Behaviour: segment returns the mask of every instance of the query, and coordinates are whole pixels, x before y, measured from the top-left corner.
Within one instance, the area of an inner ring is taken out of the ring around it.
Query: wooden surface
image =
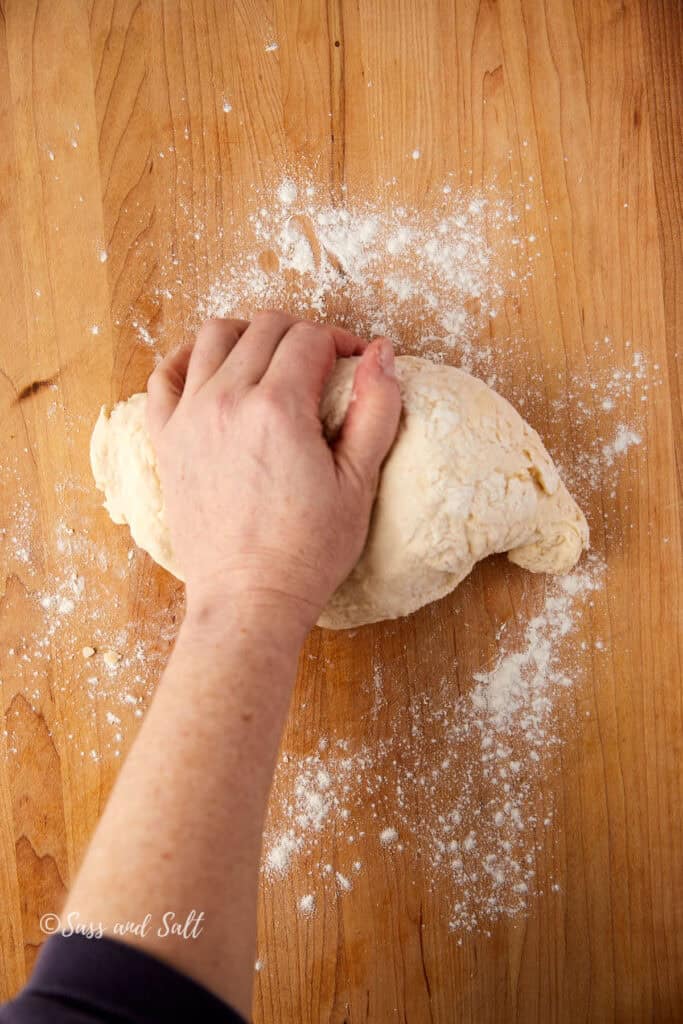
[[[255,1019],[262,1022],[674,1021],[683,1019],[683,699],[681,689],[681,362],[675,351],[682,324],[681,209],[683,10],[677,0],[457,0],[327,0],[0,0],[0,368],[1,470],[0,683],[6,732],[0,739],[0,947],[5,998],[22,984],[41,944],[40,916],[58,910],[94,826],[171,642],[182,599],[179,587],[145,557],[128,554],[129,540],[101,513],[88,468],[87,441],[98,407],[142,388],[155,351],[140,341],[139,322],[163,338],[163,351],[178,341],[216,267],[235,257],[221,228],[246,215],[252,182],[262,185],[288,165],[310,168],[318,181],[355,190],[396,176],[401,201],[419,204],[430,182],[526,184],[534,206],[525,227],[543,239],[532,277],[505,310],[505,331],[525,338],[524,358],[499,351],[502,377],[523,386],[531,367],[540,386],[530,419],[566,463],[591,440],[590,420],[577,430],[570,405],[553,417],[549,400],[579,376],[627,365],[631,341],[660,383],[636,411],[636,395],[618,397],[623,422],[638,413],[642,442],[622,458],[612,498],[598,486],[583,500],[607,575],[578,640],[605,642],[605,656],[589,656],[556,771],[546,783],[555,801],[555,825],[535,858],[540,895],[521,918],[494,923],[487,934],[450,935],[420,865],[368,851],[363,882],[304,922],[296,914],[297,877],[262,895]],[[305,754],[320,735],[346,729],[362,740],[368,691],[352,685],[385,664],[386,714],[426,686],[457,648],[456,684],[463,689],[491,655],[497,626],[506,616],[524,624],[542,593],[544,582],[498,562],[480,568],[457,594],[397,625],[337,635],[315,631],[304,657],[285,743]],[[169,300],[159,293],[172,251],[182,285]],[[102,669],[102,645],[123,654],[121,672]],[[99,655],[84,660],[81,647],[93,643]]]

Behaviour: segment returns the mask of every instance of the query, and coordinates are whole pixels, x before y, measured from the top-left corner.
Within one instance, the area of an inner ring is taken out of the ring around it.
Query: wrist
[[[267,648],[284,656],[296,658],[317,616],[311,606],[288,595],[266,589],[239,588],[215,592],[188,584],[186,591],[186,610],[182,630],[185,636],[190,635],[214,647],[240,639]]]

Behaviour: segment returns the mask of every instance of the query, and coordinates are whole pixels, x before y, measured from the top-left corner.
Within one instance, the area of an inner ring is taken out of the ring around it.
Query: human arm
[[[265,314],[251,322],[213,321],[204,325],[196,343],[164,361],[149,381],[149,414],[173,542],[187,581],[187,611],[176,645],[139,735],[125,763],[65,908],[84,921],[101,921],[108,932],[116,921],[142,921],[148,913],[156,926],[170,910],[182,921],[193,910],[205,914],[198,938],[160,937],[154,926],[144,934],[123,937],[182,970],[246,1014],[250,1008],[255,946],[257,878],[263,824],[271,779],[301,644],[328,598],[353,566],[363,548],[381,464],[394,438],[401,408],[390,343],[381,338],[368,346],[348,333],[298,322],[282,314]],[[317,409],[324,384],[338,356],[361,354],[351,405],[337,443],[331,448],[324,439]]]

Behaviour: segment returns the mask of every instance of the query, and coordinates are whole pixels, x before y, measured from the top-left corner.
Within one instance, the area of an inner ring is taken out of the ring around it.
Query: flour
[[[299,899],[298,906],[300,914],[306,917],[310,916],[315,912],[316,904],[315,896],[312,894],[306,894]]]
[[[296,200],[298,195],[298,191],[294,182],[288,178],[284,178],[277,191],[277,197],[280,203],[284,206],[291,206]]]
[[[144,344],[152,348],[155,345],[156,341],[150,330],[144,325],[140,323],[134,318],[132,325],[136,332],[138,339]]]
[[[256,309],[284,306],[299,315],[335,321],[362,334],[388,334],[414,354],[453,353],[465,369],[490,361],[490,354],[471,343],[486,324],[497,316],[506,293],[511,255],[523,242],[514,232],[518,217],[510,203],[494,190],[441,190],[428,211],[382,198],[338,202],[321,186],[286,175],[273,188],[268,199],[255,192],[255,208],[246,228],[235,231],[231,246],[237,258],[215,279],[199,306],[200,316],[251,316]]]
[[[600,368],[582,378],[575,378],[552,403],[554,415],[568,417],[581,431],[582,439],[575,452],[557,452],[557,465],[568,486],[580,502],[589,502],[596,491],[600,491],[605,499],[615,499],[615,488],[623,458],[633,446],[644,446],[646,402],[664,383],[660,364],[650,364],[643,352],[633,349],[631,340],[624,342],[625,366]],[[594,344],[597,350],[603,349],[612,357],[614,342],[608,335]],[[528,396],[519,395],[516,402],[522,408],[528,404]],[[621,419],[626,413],[628,420]]]
[[[83,596],[85,584],[84,577],[72,572],[64,579],[59,582],[55,591],[39,595],[39,603],[44,612],[49,623],[48,635],[52,636],[61,627],[63,617],[71,614]]]
[[[562,721],[593,658],[606,656],[605,640],[589,633],[588,613],[604,582],[604,566],[590,558],[568,577],[534,584],[539,601],[526,620],[503,623],[488,662],[465,670],[445,655],[440,680],[422,680],[417,665],[408,690],[392,701],[390,643],[375,658],[367,679],[347,680],[367,696],[366,714],[318,737],[312,749],[284,752],[278,763],[264,841],[263,883],[289,894],[295,878],[294,908],[304,920],[328,900],[357,898],[354,884],[371,863],[402,858],[410,871],[418,864],[454,934],[485,931],[500,918],[524,912],[538,892],[535,858],[554,831],[554,814],[548,786],[566,731]],[[215,259],[200,254],[208,228],[191,203],[178,198],[179,218],[196,255],[181,262],[176,248],[153,254],[159,265],[159,283],[139,307],[113,320],[158,357],[167,345],[166,325],[189,336],[206,315],[251,315],[259,308],[285,306],[297,315],[338,322],[362,334],[387,333],[400,350],[463,366],[496,387],[536,426],[559,421],[577,427],[575,445],[559,432],[551,453],[581,503],[609,502],[633,448],[646,453],[646,405],[663,382],[659,367],[638,351],[636,340],[600,337],[586,347],[596,363],[555,383],[526,365],[527,355],[543,342],[506,334],[506,304],[519,304],[539,253],[539,241],[522,220],[534,210],[525,189],[512,200],[495,187],[461,188],[451,177],[436,185],[417,207],[404,202],[396,180],[361,197],[288,172],[251,195],[246,223],[224,227],[226,265],[217,274]],[[123,756],[145,712],[173,642],[182,609],[181,588],[149,583],[148,562],[135,550],[127,551],[111,530],[105,543],[95,538],[98,499],[90,480],[63,479],[57,486],[58,520],[47,531],[22,477],[24,451],[0,459],[0,482],[7,497],[0,546],[4,578],[21,583],[7,588],[5,609],[20,626],[3,653],[2,672],[5,695],[22,694],[31,710],[48,722],[53,692],[80,712],[82,730],[65,738],[83,761],[113,762]],[[45,415],[64,418],[68,431],[81,445],[92,424],[67,420],[58,388],[53,384]],[[28,757],[9,720],[4,738],[9,757]],[[81,325],[90,345],[104,344],[104,330],[90,317]],[[93,258],[106,265],[109,252],[93,239]],[[53,662],[54,642],[74,657]],[[233,104],[225,97],[217,101],[227,116]],[[521,377],[509,372],[513,364],[526,367]],[[107,650],[118,655],[111,666],[103,658]]]
[[[165,608],[149,603],[137,620],[129,617],[113,584],[128,581],[135,558],[92,539],[86,526],[98,503],[88,486],[85,498],[80,487],[67,480],[57,485],[55,497],[60,513],[52,528],[40,533],[41,522],[21,485],[11,481],[18,470],[11,459],[0,465],[0,480],[8,485],[6,493],[12,496],[4,510],[11,528],[0,530],[0,548],[7,587],[3,610],[14,627],[11,644],[0,655],[0,671],[6,695],[21,694],[31,711],[51,726],[54,694],[70,709],[77,708],[82,717],[82,746],[75,751],[82,758],[93,759],[92,748],[85,745],[85,735],[97,719],[98,760],[121,757],[135,732],[133,725],[142,716],[150,700],[177,629],[173,604]],[[7,732],[9,754],[24,756],[11,728]],[[49,588],[38,587],[37,580],[49,579]],[[20,588],[12,584],[13,575],[22,581]],[[48,558],[49,574],[43,569]]]
[[[392,827],[387,827],[381,831],[379,838],[380,844],[384,846],[390,846],[398,841],[399,836],[397,830]]]
[[[0,466],[0,483],[5,497],[4,502],[5,521],[8,525],[0,528],[0,543],[7,573],[14,572],[23,577],[35,575],[34,556],[38,519],[36,512],[24,487],[16,482],[16,464],[14,459]]]
[[[277,840],[270,848],[266,856],[266,866],[271,874],[281,875],[285,873],[289,867],[292,856],[301,845],[301,839],[296,838],[291,831],[280,836]]]
[[[339,890],[343,893],[349,892],[352,890],[353,886],[352,882],[344,875],[338,871],[335,874],[335,879]]]
[[[265,840],[264,876],[267,885],[275,885],[298,863],[298,871],[317,878],[321,895],[346,891],[339,881],[363,869],[356,851],[383,848],[388,855],[405,856],[420,863],[428,885],[440,894],[446,922],[453,932],[487,929],[497,918],[519,914],[537,892],[535,862],[544,832],[552,828],[554,816],[545,791],[555,754],[562,742],[557,713],[582,677],[588,656],[586,646],[576,651],[576,635],[582,630],[585,614],[603,583],[605,567],[593,556],[569,576],[546,579],[544,601],[516,641],[500,641],[500,652],[490,669],[474,672],[468,690],[460,697],[447,674],[436,691],[417,692],[407,712],[389,715],[390,731],[371,744],[342,737],[322,737],[316,753],[302,758],[285,753],[278,764]],[[333,875],[321,854],[334,835],[340,865]],[[374,677],[368,695],[373,706],[378,677]],[[366,827],[372,820],[382,824],[378,831]]]
[[[481,714],[481,722],[501,733],[515,725],[522,724],[525,739],[531,748],[544,740],[545,711],[550,709],[546,702],[548,692],[555,686],[571,686],[571,681],[558,663],[558,647],[560,642],[575,626],[574,602],[578,595],[587,593],[595,588],[590,575],[585,571],[579,570],[568,576],[560,577],[558,588],[546,601],[540,614],[531,619],[525,631],[523,644],[520,649],[500,656],[491,671],[474,673],[475,686],[470,697],[473,708]]]
[[[607,444],[603,445],[602,452],[606,466],[612,466],[617,455],[623,455],[632,447],[642,444],[642,438],[638,433],[622,423],[618,427],[613,441]]]

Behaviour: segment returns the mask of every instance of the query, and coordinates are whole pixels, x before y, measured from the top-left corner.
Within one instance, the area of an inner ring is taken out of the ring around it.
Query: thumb
[[[396,436],[401,410],[401,397],[394,366],[394,355],[391,342],[386,337],[373,340],[364,353],[355,372],[352,397],[340,435],[334,449],[336,461],[341,473],[372,491],[370,498],[374,497],[381,466]]]

